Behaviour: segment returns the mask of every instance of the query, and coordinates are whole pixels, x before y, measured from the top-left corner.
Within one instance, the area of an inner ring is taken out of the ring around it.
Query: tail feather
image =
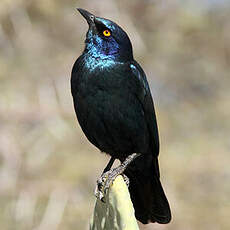
[[[135,211],[135,215],[138,220],[144,224],[151,222],[155,222],[163,224],[169,223],[171,219],[171,213],[169,205],[161,184],[159,176],[159,171],[158,160],[151,155],[147,154],[139,157],[130,164],[124,173],[129,177],[130,182],[129,187],[130,196],[134,206]]]

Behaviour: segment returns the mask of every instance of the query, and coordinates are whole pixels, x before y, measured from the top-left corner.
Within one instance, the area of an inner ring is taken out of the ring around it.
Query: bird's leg
[[[113,158],[112,156],[111,158],[107,165],[103,171],[103,174],[111,169],[112,166],[115,160],[114,156]]]
[[[98,179],[97,183],[97,187],[95,193],[96,197],[103,201],[107,191],[117,176],[123,173],[127,167],[134,159],[140,155],[141,154],[136,153],[132,153],[134,154],[129,155],[119,166],[113,169],[111,169],[102,174],[100,178]],[[107,167],[109,165],[108,163]]]

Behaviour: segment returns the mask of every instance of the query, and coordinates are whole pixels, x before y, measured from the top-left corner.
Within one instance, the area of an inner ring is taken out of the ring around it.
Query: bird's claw
[[[116,171],[116,169],[112,169],[102,174],[100,178],[97,180],[97,184],[95,190],[95,196],[102,201],[105,202],[105,197],[108,190],[113,183],[113,182],[118,175],[119,175]]]
[[[105,199],[106,192],[105,187],[105,183],[107,179],[108,175],[108,172],[105,173],[104,172],[98,180],[97,179],[97,184],[95,190],[95,196],[102,201],[105,202],[104,197]]]
[[[103,202],[105,202],[105,197],[108,190],[113,183],[113,182],[115,179],[119,174],[116,169],[112,169],[102,174],[100,178],[97,180],[97,184],[95,190],[95,196]],[[129,178],[124,174],[120,174],[122,175],[125,182],[128,187],[129,187]]]

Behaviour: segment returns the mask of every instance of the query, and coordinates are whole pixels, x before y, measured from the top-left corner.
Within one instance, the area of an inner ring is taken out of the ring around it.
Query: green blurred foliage
[[[128,33],[133,43],[135,57],[145,69],[155,101],[161,139],[161,148],[160,161],[163,183],[172,208],[173,220],[171,224],[164,226],[155,224],[146,226],[140,225],[142,229],[164,229],[175,230],[215,229],[228,230],[230,225],[230,183],[229,155],[230,145],[229,139],[230,95],[229,87],[230,81],[230,7],[228,1],[215,1],[211,4],[197,1],[156,1],[152,0],[116,1],[82,1],[41,0],[37,1],[17,0],[1,0],[0,5],[0,223],[1,229],[39,230],[52,229],[88,229],[89,219],[93,209],[94,199],[93,193],[95,182],[109,158],[102,154],[86,140],[75,118],[69,84],[72,65],[83,49],[87,25],[84,20],[76,11],[75,7],[82,7],[98,15],[112,19],[122,26]]]

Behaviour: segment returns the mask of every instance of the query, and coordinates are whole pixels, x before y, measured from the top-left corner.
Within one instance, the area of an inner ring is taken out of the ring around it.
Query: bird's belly
[[[146,152],[144,146],[148,147],[149,136],[141,105],[135,97],[131,95],[125,95],[114,93],[110,91],[98,90],[95,94],[89,95],[82,99],[80,103],[77,103],[76,110],[79,122],[87,138],[102,151],[119,158],[118,155],[127,155],[133,152]]]

